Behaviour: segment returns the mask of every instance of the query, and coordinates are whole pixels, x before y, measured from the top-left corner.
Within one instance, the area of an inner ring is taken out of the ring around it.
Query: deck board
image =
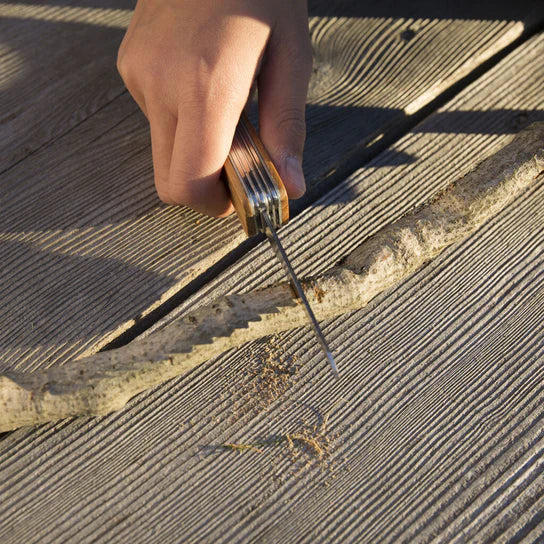
[[[366,308],[323,324],[344,378],[334,383],[309,330],[297,330],[235,350],[132,400],[125,410],[102,418],[78,418],[9,433],[1,442],[0,533],[5,541],[45,542],[59,540],[124,542],[225,541],[293,541],[414,542],[515,539],[530,542],[544,537],[538,511],[544,483],[540,475],[544,460],[543,389],[542,385],[544,286],[544,178],[466,240],[449,248],[423,269],[377,298]],[[281,230],[285,244],[302,275],[328,268],[366,237],[449,184],[503,144],[506,135],[543,116],[544,38],[542,34],[526,43],[369,164],[351,176]],[[269,266],[269,248],[259,246],[185,304],[192,308],[225,292],[245,290],[274,281],[280,270]],[[323,464],[305,452],[296,457],[282,444],[240,454],[217,447],[224,443],[262,441],[316,422],[327,413],[331,455]],[[280,394],[264,389],[259,380],[269,352],[297,368]]]
[[[189,210],[162,206],[154,194],[147,122],[123,88],[114,66],[116,50],[130,16],[129,1],[109,2],[94,0],[82,4],[59,0],[48,6],[33,2],[0,5],[0,22],[8,50],[1,97],[8,109],[0,128],[2,151],[0,242],[5,262],[0,278],[4,304],[0,317],[0,368],[30,369],[58,364],[98,351],[168,301],[181,296],[193,281],[203,282],[207,272],[223,258],[234,258],[246,251],[239,248],[244,238],[235,218],[220,221],[203,218]],[[409,113],[416,110],[539,22],[539,16],[529,9],[501,10],[499,19],[467,19],[463,6],[446,18],[427,18],[428,2],[411,3],[410,13],[398,13],[398,2],[384,2],[367,17],[353,10],[356,2],[341,2],[337,12],[331,3],[314,2],[311,21],[316,61],[309,99],[306,170],[310,186],[319,185],[322,192],[345,164],[364,160],[373,148],[373,141],[405,125]],[[398,152],[392,163],[409,162],[415,158]]]
[[[126,91],[120,78],[115,71],[116,52],[130,18],[133,0],[94,0],[89,7],[79,2],[60,1],[51,2],[1,3],[0,8],[0,32],[3,46],[0,55],[0,94],[2,105],[0,116],[0,173],[66,133]]]

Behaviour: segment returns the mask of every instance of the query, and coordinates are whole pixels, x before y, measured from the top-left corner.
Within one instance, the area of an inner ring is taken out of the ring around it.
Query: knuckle
[[[163,184],[156,184],[156,190],[158,198],[163,202],[167,204],[175,204],[170,195],[170,192],[167,187]]]
[[[160,52],[152,51],[143,52],[138,50],[128,49],[124,50],[120,48],[117,58],[117,69],[123,80],[129,89],[132,87],[140,89],[145,94],[149,93],[158,92],[165,87],[166,83],[169,81],[164,56]]]
[[[174,204],[179,203],[176,199],[173,193],[172,188],[167,172],[156,171],[155,176],[155,187],[157,195],[161,201],[167,204]]]
[[[304,140],[306,133],[306,128],[305,115],[304,111],[297,108],[289,108],[291,109],[286,109],[281,112],[277,119],[277,128],[282,132],[287,134],[291,139],[299,141]]]
[[[201,108],[207,108],[224,111],[240,101],[240,80],[227,70],[213,70],[205,61],[193,67],[184,78],[184,83],[182,93],[182,101],[197,105]]]
[[[129,71],[129,65],[126,53],[121,48],[118,53],[117,58],[116,66],[119,73],[123,79],[128,75]]]
[[[120,50],[117,57],[116,67],[122,79],[129,90],[136,88],[138,79],[138,63],[134,62],[133,56],[129,52]]]

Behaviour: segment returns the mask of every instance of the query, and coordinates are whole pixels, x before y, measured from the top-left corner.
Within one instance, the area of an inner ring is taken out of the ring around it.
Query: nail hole
[[[415,35],[415,31],[411,29],[405,29],[405,30],[401,32],[400,37],[403,41],[407,42],[411,40]]]

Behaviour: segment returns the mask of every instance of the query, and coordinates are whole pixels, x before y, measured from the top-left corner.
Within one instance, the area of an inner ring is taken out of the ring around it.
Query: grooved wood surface
[[[129,21],[134,0],[93,0],[87,3],[60,0],[53,2],[1,2],[0,7],[0,95],[2,106],[0,113],[0,173],[47,143],[67,133],[85,119],[125,92],[125,87],[115,70],[116,52]]]
[[[124,411],[101,418],[80,418],[8,434],[0,444],[0,535],[5,542],[101,541],[114,542],[227,542],[325,542],[540,541],[544,536],[542,516],[544,445],[544,329],[541,317],[544,311],[544,178],[470,237],[453,246],[406,281],[380,295],[366,308],[323,324],[338,361],[343,380],[335,383],[309,330],[297,330],[232,351],[133,400]],[[302,275],[329,267],[362,239],[442,189],[502,145],[506,134],[533,120],[543,119],[544,35],[528,41],[420,125],[290,223],[282,232],[293,261]],[[239,291],[273,281],[278,270],[271,265],[267,246],[260,246],[187,304],[193,307],[227,290]],[[315,427],[324,431],[317,437],[329,453],[321,459],[297,442],[290,448],[280,437]],[[242,453],[219,447],[228,443],[261,444]],[[265,371],[284,374],[274,387],[262,380]],[[411,164],[397,160],[399,156],[413,156]],[[295,372],[285,373],[278,361]]]
[[[327,194],[280,231],[280,236],[296,269],[302,278],[326,271],[381,228],[395,221],[412,209],[426,202],[503,145],[508,135],[535,121],[544,120],[544,99],[538,83],[544,76],[539,57],[543,51],[544,40],[542,36],[531,40],[441,108],[369,163]],[[190,308],[203,304],[224,293],[254,289],[274,282],[283,277],[281,265],[268,259],[270,252],[266,242],[243,258],[145,333],[157,330]]]
[[[3,305],[0,315],[0,369],[30,369],[64,363],[74,357],[96,352],[206,272],[223,257],[236,249],[245,238],[235,218],[220,221],[203,218],[186,209],[169,209],[158,202],[152,186],[152,171],[147,122],[123,88],[114,66],[117,47],[130,18],[131,2],[90,0],[83,3],[58,0],[50,4],[29,1],[0,4],[1,44],[0,97],[2,101],[0,132],[0,244],[4,261],[0,276]],[[362,13],[358,2],[314,2],[310,3],[312,37],[315,47],[315,68],[309,98],[306,170],[310,186],[334,174],[346,158],[366,157],[385,135],[404,125],[411,114],[539,22],[543,15],[535,10],[539,2],[527,2],[524,8],[499,5],[487,19],[467,2],[460,2],[442,18],[428,1],[410,2],[408,8],[397,2],[370,2]],[[414,160],[410,156],[397,155],[392,164]]]

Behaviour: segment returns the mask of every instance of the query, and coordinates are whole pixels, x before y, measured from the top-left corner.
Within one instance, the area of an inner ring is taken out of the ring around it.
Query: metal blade
[[[262,207],[259,211],[264,221],[264,231],[276,255],[282,264],[298,296],[302,301],[310,320],[319,343],[321,346],[331,367],[335,377],[339,378],[338,371],[332,354],[315,316],[311,308],[304,292],[281,244],[268,213]]]

